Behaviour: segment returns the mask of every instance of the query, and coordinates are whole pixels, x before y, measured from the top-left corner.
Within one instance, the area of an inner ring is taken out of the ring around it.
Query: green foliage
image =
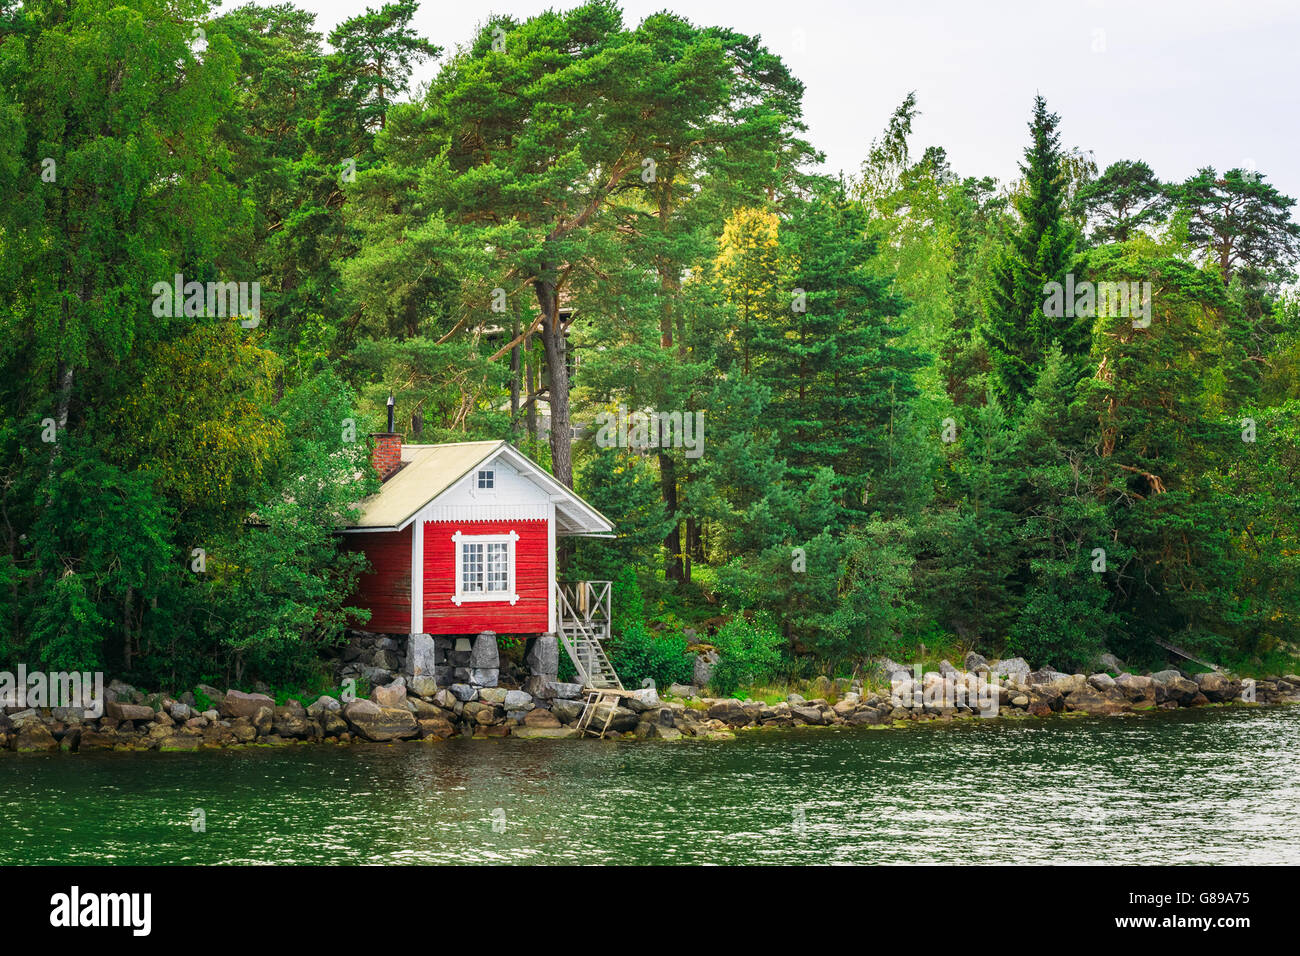
[[[579,465],[577,491],[612,522],[618,533],[615,540],[599,539],[578,541],[570,573],[585,579],[603,580],[619,578],[636,566],[639,557],[654,551],[669,529],[670,521],[664,514],[660,503],[657,477],[649,461],[620,449],[597,449]]]
[[[941,146],[911,151],[917,95],[904,98],[851,184],[812,174],[798,77],[756,37],[659,11],[632,25],[610,0],[525,17],[493,16],[457,44],[426,89],[410,90],[411,69],[442,49],[418,32],[416,0],[397,0],[341,21],[324,42],[313,13],[286,3],[216,12],[205,0],[29,0],[0,16],[0,472],[0,660],[110,669],[114,676],[176,688],[204,679],[320,690],[319,652],[338,639],[362,562],[338,543],[353,504],[374,489],[359,436],[380,426],[389,393],[408,442],[508,438],[613,520],[618,536],[563,544],[564,577],[614,581],[612,653],[625,679],[686,680],[685,626],[719,633],[721,690],[784,676],[850,672],[867,656],[972,647],[1072,669],[1104,649],[1158,664],[1158,637],[1248,669],[1280,666],[1299,642],[1300,304],[1284,287],[1300,254],[1294,202],[1252,171],[1204,169],[1173,188],[1138,158],[1097,171],[1088,152],[1062,147],[1059,121],[1037,97],[1018,183],[957,174]],[[258,281],[263,305],[256,329],[222,317],[155,314],[151,289],[180,273],[192,281]],[[617,409],[703,415],[702,447],[605,448],[592,419]],[[1150,283],[1142,314],[1052,314],[1045,287],[1071,273],[1078,282]]]
[[[634,567],[626,564],[616,572],[611,579],[611,596],[612,632],[617,635],[630,628],[647,620],[646,605],[641,586]]]
[[[1067,217],[1065,157],[1060,147],[1059,118],[1048,111],[1044,98],[1037,96],[1030,128],[1032,141],[1021,167],[1027,189],[1013,200],[1020,223],[998,254],[990,279],[986,315],[981,331],[987,345],[1000,397],[1013,408],[1024,399],[1051,344],[1057,342],[1068,357],[1086,353],[1090,340],[1091,324],[1087,317],[1067,314],[1052,317],[1044,307],[1047,283],[1063,283],[1072,264],[1077,236]]]
[[[287,394],[277,411],[290,443],[270,495],[257,507],[255,522],[220,540],[213,552],[207,625],[214,638],[235,657],[237,680],[246,666],[271,679],[294,677],[311,668],[323,646],[339,640],[347,619],[365,614],[344,604],[364,567],[364,556],[340,549],[337,532],[356,514],[353,504],[362,490],[377,483],[368,468],[368,456],[363,442],[343,440],[343,422],[354,415],[348,390],[334,374],[326,371]],[[359,483],[358,475],[371,475]]]
[[[1172,191],[1176,202],[1186,218],[1186,233],[1189,241],[1203,250],[1208,262],[1216,266],[1225,286],[1240,271],[1250,282],[1283,280],[1294,276],[1292,266],[1300,255],[1300,224],[1291,220],[1290,210],[1295,204],[1295,199],[1283,195],[1254,170],[1232,169],[1219,176],[1212,167],[1205,167]]]
[[[1090,238],[1096,243],[1126,242],[1142,229],[1160,224],[1167,216],[1170,204],[1169,190],[1158,180],[1146,162],[1122,160],[1109,165],[1100,177],[1086,184],[1076,195],[1073,205],[1076,210],[1096,223]]]
[[[692,677],[695,655],[687,652],[688,640],[679,630],[656,631],[639,621],[625,628],[609,643],[609,660],[627,687],[642,687],[647,678],[663,692],[671,683],[689,683]]]
[[[196,708],[200,714],[208,710],[215,708],[215,702],[210,699],[205,692],[196,687],[192,691],[196,704]]]
[[[179,575],[179,558],[169,545],[172,514],[145,473],[125,471],[100,459],[94,449],[70,445],[58,462],[60,467],[42,489],[38,516],[32,527],[30,548],[33,567],[42,585],[31,594],[33,601],[28,655],[55,669],[100,666],[111,658],[107,642],[122,634],[128,656],[135,627],[131,624],[141,603],[150,600]]]
[[[1040,570],[1034,589],[1029,595],[1007,641],[1007,653],[1033,661],[1039,666],[1052,666],[1070,673],[1085,671],[1105,648],[1105,605],[1108,595],[1095,578],[1083,578],[1078,569],[1051,569]]]
[[[758,613],[750,620],[739,614],[732,616],[712,639],[719,656],[710,681],[711,688],[718,696],[731,696],[741,685],[761,685],[772,681],[786,668],[786,660],[782,652],[785,641],[772,619],[764,613]]]

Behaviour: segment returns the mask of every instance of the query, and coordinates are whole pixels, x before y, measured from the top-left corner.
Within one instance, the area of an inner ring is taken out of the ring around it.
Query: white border
[[[424,633],[424,608],[423,604],[424,562],[424,522],[416,521],[412,527],[411,580],[411,634]]]
[[[557,604],[556,557],[556,527],[555,506],[554,502],[549,502],[547,507],[548,511],[547,520],[548,588],[548,633],[556,633]]]
[[[516,587],[516,544],[520,536],[512,529],[507,534],[467,535],[458,530],[452,536],[454,555],[455,592],[450,599],[458,608],[463,602],[484,603],[508,603],[513,606],[518,602],[519,598]],[[461,547],[462,543],[507,543],[508,587],[506,592],[480,592],[466,593],[462,591],[463,552]]]

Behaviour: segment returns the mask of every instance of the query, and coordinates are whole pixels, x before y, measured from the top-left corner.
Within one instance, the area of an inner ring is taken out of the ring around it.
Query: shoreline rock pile
[[[1121,673],[1067,674],[1047,668],[1032,670],[1022,658],[990,662],[974,653],[966,655],[964,671],[943,660],[937,670],[921,674],[887,659],[877,662],[873,676],[883,685],[880,691],[870,691],[859,681],[825,681],[825,696],[810,700],[795,694],[773,705],[755,701],[703,699],[709,720],[731,729],[773,726],[887,725],[902,721],[941,720],[975,716],[1040,717],[1063,713],[1102,716],[1233,703],[1283,704],[1300,702],[1300,675],[1291,675],[1263,681],[1244,680],[1217,673],[1189,675],[1171,668],[1148,675],[1132,674],[1112,666]],[[674,686],[674,690],[691,692],[695,688]]]
[[[193,693],[149,696],[117,680],[108,685],[103,716],[94,720],[71,708],[5,708],[0,711],[0,751],[43,752],[141,751],[184,752],[235,746],[444,740],[453,737],[569,738],[578,736],[577,724],[585,708],[581,685],[557,680],[558,652],[554,637],[534,639],[524,654],[527,676],[498,654],[494,635],[467,642],[467,647],[417,634],[406,648],[372,640],[341,662],[340,673],[365,678],[374,686],[367,699],[344,701],[323,695],[306,706],[292,699],[279,706],[269,695],[199,686],[204,710]],[[609,735],[645,739],[718,738],[745,728],[817,726],[884,726],[906,721],[949,720],[976,716],[984,708],[1004,717],[1038,717],[1071,713],[1101,716],[1239,702],[1269,704],[1300,702],[1300,675],[1250,682],[1217,673],[1189,675],[1172,668],[1144,676],[1126,672],[1118,661],[1104,662],[1108,670],[1086,675],[1031,668],[1022,658],[991,662],[969,653],[961,670],[944,660],[938,670],[921,674],[886,659],[875,662],[866,685],[861,681],[818,679],[808,699],[796,693],[779,702],[701,697],[695,686],[673,685],[664,700],[652,688],[631,693],[616,707],[602,706],[593,716],[592,727],[608,727]]]

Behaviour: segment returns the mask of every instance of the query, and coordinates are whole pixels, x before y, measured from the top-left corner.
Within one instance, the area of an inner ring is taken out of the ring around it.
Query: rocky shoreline
[[[1049,669],[1031,670],[1022,659],[989,662],[977,654],[970,654],[964,671],[943,660],[938,670],[919,674],[889,660],[876,663],[875,673],[887,679],[888,688],[869,692],[860,682],[826,681],[829,696],[808,700],[793,694],[786,701],[774,704],[733,699],[705,701],[710,722],[722,722],[729,730],[768,726],[835,725],[888,727],[906,722],[950,720],[985,716],[1003,718],[1040,718],[1055,715],[1105,716],[1128,715],[1151,711],[1229,705],[1254,706],[1300,703],[1300,676],[1291,674],[1269,680],[1245,680],[1218,673],[1189,675],[1173,668],[1142,676],[1122,671],[1115,677],[1107,672],[1067,674]]]
[[[526,675],[496,656],[495,635],[482,635],[466,649],[447,643],[413,641],[409,652],[382,635],[359,638],[339,661],[338,673],[362,676],[374,686],[367,698],[345,701],[323,695],[306,706],[294,699],[278,705],[269,695],[202,686],[177,697],[148,695],[116,680],[107,687],[102,717],[90,719],[74,708],[5,708],[0,714],[0,750],[21,753],[46,752],[138,751],[187,752],[230,747],[439,741],[454,737],[574,739],[585,704],[580,685],[554,679],[555,649],[545,642],[528,647]],[[1218,673],[1188,675],[1172,668],[1147,675],[1125,673],[1066,674],[1048,669],[1031,670],[1024,660],[992,661],[970,653],[960,670],[944,660],[937,671],[919,673],[887,660],[873,661],[866,680],[818,680],[810,697],[793,694],[778,702],[700,696],[697,687],[673,685],[662,699],[653,688],[632,692],[619,707],[598,709],[591,722],[596,729],[608,725],[608,736],[632,739],[718,739],[742,730],[772,727],[899,726],[909,722],[953,720],[995,715],[1004,718],[1046,717],[1059,714],[1106,716],[1227,704],[1260,705],[1300,702],[1300,675],[1253,682]]]

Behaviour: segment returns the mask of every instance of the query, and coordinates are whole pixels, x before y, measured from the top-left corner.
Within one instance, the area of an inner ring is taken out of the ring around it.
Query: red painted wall
[[[352,533],[343,536],[343,546],[348,550],[365,552],[373,568],[373,572],[362,576],[358,585],[358,590],[351,600],[351,605],[368,609],[373,613],[367,623],[356,622],[356,627],[372,632],[410,634],[411,607],[410,596],[410,565],[412,528],[408,526],[405,530],[397,532]]]
[[[502,634],[537,634],[548,630],[549,593],[547,524],[545,520],[516,520],[512,521],[431,522],[424,526],[424,631],[431,634],[474,634],[485,629]],[[450,600],[455,591],[455,555],[452,535],[459,530],[463,535],[506,534],[512,530],[520,536],[515,546],[515,583],[519,601],[513,606],[506,602],[464,602],[459,608]]]

